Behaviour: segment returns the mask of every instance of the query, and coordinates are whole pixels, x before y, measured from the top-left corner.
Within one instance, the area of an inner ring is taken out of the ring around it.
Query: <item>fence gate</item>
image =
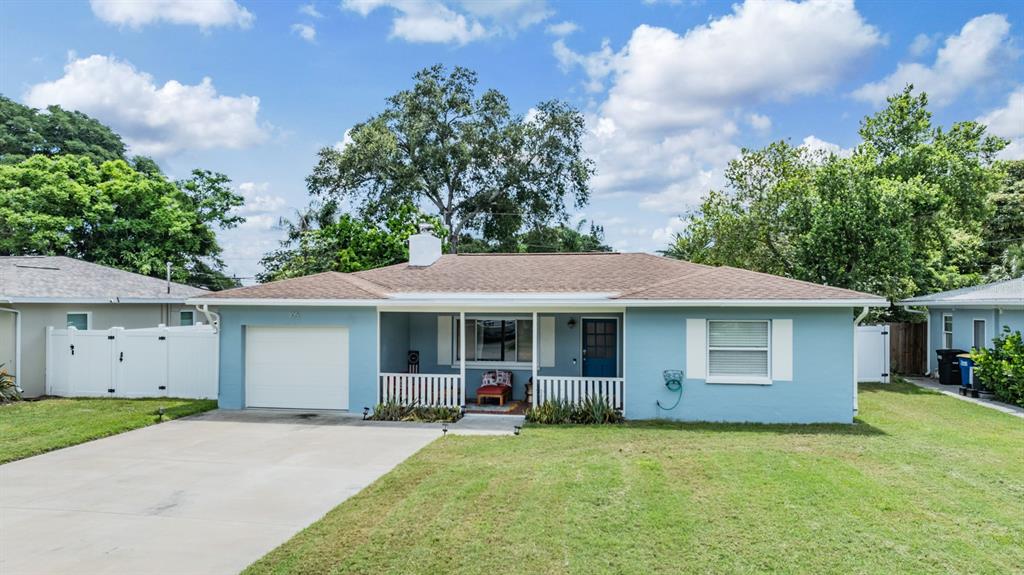
[[[154,397],[165,396],[188,398],[217,398],[218,336],[210,326],[198,325],[183,327],[163,327],[127,330],[117,327],[107,330],[47,329],[46,358],[46,394],[62,396]]]
[[[891,338],[890,342],[891,356],[891,367],[894,373],[913,375],[924,374],[927,370],[928,358],[927,337],[927,325],[924,321],[919,323],[896,323],[890,324]]]
[[[890,330],[888,325],[874,325],[872,326],[857,326],[856,335],[856,345],[857,355],[856,360],[857,382],[875,382],[890,383],[890,377]]]

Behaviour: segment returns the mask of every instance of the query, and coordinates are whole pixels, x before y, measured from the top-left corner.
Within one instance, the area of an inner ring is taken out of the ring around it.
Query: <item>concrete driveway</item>
[[[9,575],[28,573],[126,574],[161,573],[189,574],[236,573],[441,435],[439,425],[421,426],[369,424],[348,416],[267,411],[217,412],[142,429],[0,466],[0,574]]]

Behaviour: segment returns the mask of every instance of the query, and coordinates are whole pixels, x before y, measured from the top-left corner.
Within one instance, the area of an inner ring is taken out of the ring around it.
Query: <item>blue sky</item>
[[[246,196],[248,224],[221,235],[230,271],[246,277],[257,271],[260,255],[275,247],[280,234],[273,223],[308,203],[304,182],[319,148],[341,142],[348,127],[382,110],[384,98],[410,85],[414,72],[435,63],[466,66],[478,71],[481,87],[502,90],[521,114],[540,101],[556,98],[574,103],[587,117],[586,151],[598,163],[591,205],[577,215],[605,225],[607,240],[620,251],[660,250],[682,223],[677,216],[693,206],[708,189],[722,186],[722,168],[743,147],[757,147],[780,138],[843,152],[857,142],[857,123],[909,80],[931,94],[938,123],[983,118],[994,132],[1014,141],[1004,157],[1024,157],[1024,9],[1021,2],[745,2],[546,2],[542,0],[357,0],[291,3],[238,0],[128,2],[96,0],[89,2],[5,2],[0,5],[0,92],[35,107],[55,103],[91,114],[120,132],[135,152],[154,156],[168,174],[184,177],[193,166],[226,172]]]

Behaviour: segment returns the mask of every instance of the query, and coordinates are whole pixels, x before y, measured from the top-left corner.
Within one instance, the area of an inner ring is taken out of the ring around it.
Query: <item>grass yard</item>
[[[173,419],[217,408],[216,401],[166,398],[126,399],[98,398],[78,398],[74,399],[48,399],[37,401],[26,401],[0,406],[0,464],[157,423],[157,409],[163,407],[165,411],[164,419]]]
[[[754,426],[698,424],[634,424],[616,427],[527,428],[520,437],[448,437],[438,440],[250,567],[247,574],[282,573],[584,573],[1021,573],[1024,569],[1024,420],[901,383],[861,386],[859,424],[852,426]]]

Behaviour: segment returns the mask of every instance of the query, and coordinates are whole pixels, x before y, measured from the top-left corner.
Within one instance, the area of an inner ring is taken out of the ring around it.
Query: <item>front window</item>
[[[78,330],[89,330],[89,312],[69,312],[66,316],[66,326],[75,328]]]
[[[190,310],[185,312],[184,310],[179,312],[179,326],[194,326],[194,312]]]
[[[532,320],[512,319],[466,318],[466,361],[514,363],[532,362]],[[455,317],[453,330],[455,349],[455,360],[459,359],[461,350],[459,320]]]
[[[769,383],[769,320],[759,321],[708,321],[708,380],[726,383]]]
[[[953,348],[953,319],[952,315],[943,315],[943,338],[944,348],[949,349]]]

